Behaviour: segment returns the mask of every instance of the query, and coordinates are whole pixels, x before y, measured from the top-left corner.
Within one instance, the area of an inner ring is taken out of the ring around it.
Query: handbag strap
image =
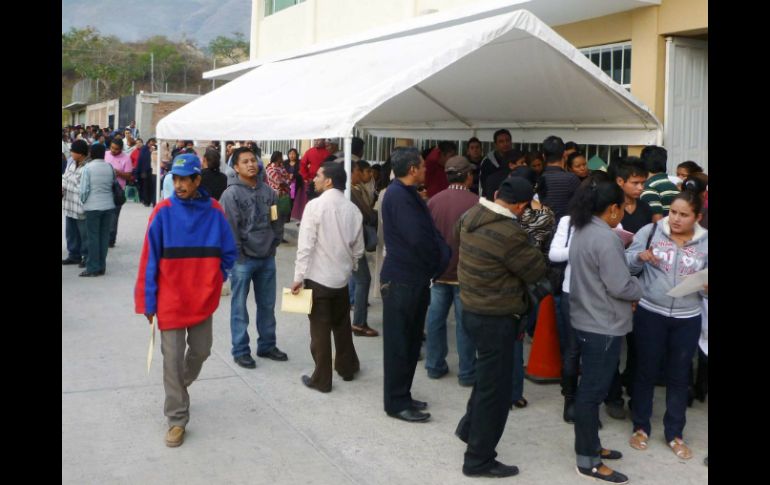
[[[647,240],[646,245],[646,249],[650,248],[653,237],[657,228],[657,222],[655,222]]]
[[[572,226],[572,222],[571,219],[568,225],[568,235],[565,242],[564,246],[565,248],[568,247],[571,233]]]

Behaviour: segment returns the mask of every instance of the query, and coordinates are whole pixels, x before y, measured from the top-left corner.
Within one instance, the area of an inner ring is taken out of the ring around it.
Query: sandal
[[[629,441],[629,445],[633,448],[639,450],[645,450],[647,449],[649,437],[643,430],[639,429],[634,432],[631,437]]]
[[[522,398],[513,402],[512,405],[517,408],[523,408],[527,406],[528,405],[528,401],[524,398],[522,396]]]
[[[681,438],[676,438],[668,443],[669,446],[674,452],[678,458],[688,460],[686,459],[691,459],[693,455],[691,451]]]

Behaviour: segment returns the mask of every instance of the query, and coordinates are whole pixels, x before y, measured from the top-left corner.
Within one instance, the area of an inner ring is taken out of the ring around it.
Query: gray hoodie
[[[640,229],[635,235],[632,243],[625,253],[629,268],[632,274],[641,274],[641,278],[644,294],[638,305],[651,312],[673,318],[688,318],[700,315],[702,292],[695,293],[678,298],[668,297],[666,293],[681,282],[684,277],[707,268],[708,264],[708,231],[696,223],[693,239],[680,248],[670,237],[669,217],[666,217],[657,222],[658,227],[649,245],[655,256],[661,260],[658,266],[638,260],[638,254],[646,250],[647,240],[653,227],[652,223]]]
[[[223,193],[219,202],[223,206],[227,220],[231,227],[239,254],[239,261],[243,261],[245,257],[262,258],[275,255],[275,249],[283,238],[283,222],[279,219],[271,222],[270,217],[271,213],[270,207],[277,204],[277,196],[275,192],[258,178],[257,185],[253,188],[238,178],[228,180],[228,187]]]
[[[576,329],[604,335],[623,336],[632,330],[632,302],[640,299],[643,293],[639,281],[630,274],[625,263],[624,250],[622,241],[602,219],[595,216],[584,228],[574,230],[569,250],[569,263],[571,267],[570,284],[570,317],[572,326]]]

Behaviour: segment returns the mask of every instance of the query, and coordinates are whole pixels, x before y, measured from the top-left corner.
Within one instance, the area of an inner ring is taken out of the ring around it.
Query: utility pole
[[[155,53],[151,52],[151,93],[154,93],[154,54]]]
[[[213,70],[217,69],[216,68],[216,55],[214,55],[213,64]],[[215,79],[212,79],[212,91],[215,90]]]

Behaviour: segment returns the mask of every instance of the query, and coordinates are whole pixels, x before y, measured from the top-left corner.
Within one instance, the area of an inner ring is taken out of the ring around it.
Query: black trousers
[[[351,378],[360,370],[360,364],[354,347],[350,325],[349,296],[347,286],[337,289],[327,287],[311,280],[305,279],[305,287],[313,290],[313,303],[312,310],[309,316],[311,341],[310,348],[315,364],[315,369],[311,377],[311,386],[325,392],[331,391],[332,385],[332,363],[334,359],[334,368],[342,378]],[[332,360],[332,335],[333,335],[336,354]]]
[[[470,473],[486,471],[494,465],[497,454],[495,449],[504,431],[508,416],[511,402],[513,371],[513,357],[518,319],[512,316],[491,316],[477,314],[463,310],[462,324],[477,348],[476,379],[467,407],[466,413],[459,422],[456,433],[467,445],[464,460],[463,471]]]
[[[387,281],[383,281],[380,288],[383,304],[383,332],[384,372],[384,410],[390,414],[398,413],[411,407],[411,388],[418,360],[424,329],[427,310],[430,300],[430,290],[428,286],[410,285]]]

